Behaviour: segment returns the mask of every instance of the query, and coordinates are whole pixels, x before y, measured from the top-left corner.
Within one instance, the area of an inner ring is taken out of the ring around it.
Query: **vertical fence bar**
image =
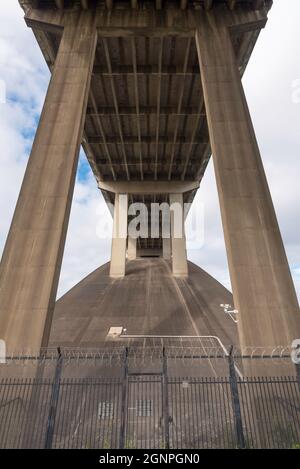
[[[237,377],[236,374],[234,360],[232,354],[233,350],[233,346],[231,346],[230,351],[228,356],[230,385],[232,400],[233,409],[235,426],[235,430],[238,448],[242,449],[246,447],[244,434],[243,429],[241,411],[238,389]]]
[[[243,402],[244,416],[246,424],[247,430],[248,445],[250,448],[255,447],[256,443],[256,434],[254,430],[254,421],[253,410],[251,406],[250,395],[251,397],[251,392],[250,388],[252,384],[246,377],[240,385],[240,389]]]
[[[54,379],[50,401],[50,408],[48,417],[47,422],[45,443],[44,448],[47,449],[51,449],[52,447],[54,432],[56,415],[58,403],[62,370],[63,359],[60,348],[58,348],[58,356]]]
[[[14,378],[14,379],[9,381],[9,383],[7,395],[7,409],[5,423],[2,428],[6,430],[3,436],[3,448],[9,449],[9,446],[7,441],[9,437],[9,432],[11,428],[11,423],[12,417],[14,413],[16,398],[16,391],[17,387],[18,379]],[[9,404],[12,404],[11,409],[10,408]]]
[[[125,439],[126,417],[127,412],[126,405],[127,398],[128,380],[128,347],[125,348],[124,367],[124,372],[122,388],[122,391],[121,416],[120,434],[119,439],[119,449],[123,449],[125,445]]]
[[[297,364],[295,365],[296,369],[296,375],[299,388],[300,386],[300,364]]]
[[[168,388],[167,365],[167,357],[165,351],[165,347],[163,347],[163,351],[162,376],[162,403],[164,422],[164,437],[165,449],[169,449],[170,447],[169,423],[169,407]]]

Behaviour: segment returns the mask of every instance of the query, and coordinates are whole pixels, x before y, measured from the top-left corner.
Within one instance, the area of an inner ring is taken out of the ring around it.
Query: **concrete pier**
[[[299,307],[278,225],[260,154],[245,96],[229,30],[219,17],[210,16],[209,22],[205,18],[200,23],[196,33],[196,38],[210,138],[222,217],[228,261],[234,297],[234,303],[239,312],[239,328],[241,345],[251,346],[268,346],[290,344],[299,335],[300,327]]]
[[[93,63],[97,39],[97,34],[91,13],[82,15],[78,13],[69,18],[65,26],[39,124],[1,262],[0,275],[0,324],[1,338],[6,341],[8,352],[28,350],[38,351],[40,347],[47,345],[56,295],[71,205],[79,152],[81,142]]]

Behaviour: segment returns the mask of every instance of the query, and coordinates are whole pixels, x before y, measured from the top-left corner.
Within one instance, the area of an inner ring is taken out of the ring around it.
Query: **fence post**
[[[63,358],[62,356],[60,346],[57,350],[58,352],[58,356],[55,373],[54,380],[52,387],[50,402],[50,408],[47,422],[45,443],[44,448],[47,449],[51,449],[52,447],[54,432],[55,425],[55,421],[57,410],[59,396],[61,375],[62,371]]]
[[[238,448],[242,449],[246,447],[244,434],[243,429],[241,411],[239,396],[238,391],[238,386],[236,373],[234,361],[232,354],[233,350],[233,346],[231,346],[230,351],[228,357],[229,365],[230,385],[232,401],[234,416],[235,430]]]
[[[125,434],[126,416],[127,412],[126,405],[127,398],[128,378],[128,347],[125,348],[124,367],[124,372],[122,388],[122,393],[121,414],[120,436],[119,439],[119,449],[123,449],[125,445]]]
[[[295,362],[296,374],[298,385],[300,388],[300,361],[299,363],[300,355],[300,346],[299,344],[296,348],[297,351],[296,358]]]
[[[167,366],[167,359],[165,351],[165,347],[163,347],[163,357],[162,390],[162,394],[163,400],[162,405],[163,409],[164,431],[165,449],[169,449],[170,448],[169,425],[169,412],[168,389]]]
[[[300,388],[300,364],[296,364],[295,367],[296,365],[296,371],[297,381]]]

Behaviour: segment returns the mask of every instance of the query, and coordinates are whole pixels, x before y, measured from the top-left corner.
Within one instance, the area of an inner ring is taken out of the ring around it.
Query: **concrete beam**
[[[264,0],[255,0],[254,3],[254,9],[262,9],[264,6]]]
[[[204,111],[199,112],[199,107],[183,106],[178,114],[178,108],[174,106],[160,106],[160,115],[163,116],[167,115],[178,116],[176,115],[185,116],[198,116],[205,117],[206,115]],[[115,115],[115,110],[113,106],[106,106],[104,107],[98,107],[95,109],[92,107],[88,107],[87,111],[87,115],[92,117],[96,116],[100,116]],[[129,106],[119,106],[119,115],[121,116],[136,115],[136,108]],[[153,106],[140,106],[140,115],[157,115],[157,107]],[[110,76],[107,73],[106,76]]]
[[[176,194],[172,193],[174,194],[170,194],[170,205],[176,204],[181,207],[181,224],[182,222],[181,230],[182,236],[178,238],[177,230],[178,218],[177,218],[177,222],[175,225],[175,219],[178,215],[178,213],[171,209],[171,238],[172,260],[172,269],[174,277],[184,277],[188,276],[188,269],[186,247],[186,243],[184,225],[183,195],[178,193]]]
[[[228,26],[232,34],[240,34],[252,31],[260,30],[264,28],[267,22],[267,11],[264,9],[251,10],[239,5],[231,12],[227,7],[225,13],[225,5],[223,5],[224,11],[221,16],[220,12],[215,11],[214,15],[218,22],[220,20],[219,26],[222,22]]]
[[[63,9],[64,7],[64,0],[55,0],[56,7],[59,9]]]
[[[239,33],[261,29],[265,24],[267,20],[267,12],[265,8],[260,7],[256,10],[248,8],[243,5],[236,5],[234,10],[230,10],[225,2],[217,5],[215,8],[210,8],[211,0],[207,1],[205,10],[189,10],[185,15],[180,8],[165,9],[163,17],[158,9],[152,9],[146,10],[139,8],[122,10],[122,15],[119,9],[113,9],[113,0],[106,0],[107,9],[99,9],[94,12],[95,21],[99,37],[131,37],[135,36],[156,37],[165,37],[169,36],[186,37],[193,37],[198,24],[202,17],[209,16],[217,16],[222,17],[222,21],[235,32]],[[53,20],[47,20],[47,18],[64,18],[74,14],[74,11],[62,7],[63,0],[56,0],[61,4],[58,9],[50,10],[32,9],[28,10],[26,16],[28,23],[33,22],[35,17],[36,27],[44,28],[47,27],[47,23],[51,24]],[[86,8],[87,0],[81,0],[82,9]],[[89,10],[84,9],[81,13],[89,13]],[[228,0],[228,5],[233,5],[232,0]]]
[[[141,37],[150,37],[154,38],[169,37],[178,37],[183,38],[194,37],[194,28],[190,27],[179,27],[175,26],[169,27],[166,24],[166,27],[154,27],[156,26],[142,27],[144,26],[139,27],[135,26],[140,22],[139,19],[139,11],[144,13],[145,10],[139,9],[141,10],[131,10],[134,14],[134,21],[129,22],[134,24],[134,26],[124,26],[125,22],[122,20],[122,25],[114,27],[115,26],[107,27],[104,25],[102,26],[103,23],[102,18],[98,20],[98,33],[99,37],[112,38],[140,36]],[[128,14],[128,10],[124,10],[124,15]],[[113,19],[113,16],[110,18]],[[123,10],[122,13],[123,16]]]
[[[204,8],[205,10],[209,10],[211,9],[213,4],[213,0],[204,0]]]
[[[205,9],[190,9],[185,13],[180,8],[165,8],[163,16],[158,9],[124,9],[121,13],[117,8],[110,11],[100,9],[96,13],[96,21],[99,32],[99,36],[108,37],[142,36],[155,37],[175,36],[184,37],[188,37],[193,36],[199,22],[204,17],[214,15],[218,15],[227,26],[240,26],[242,30],[247,25],[251,25],[251,29],[259,29],[263,20],[267,18],[267,11],[264,7],[255,10],[248,5],[242,4],[236,4],[234,10],[229,10],[228,5],[233,1],[215,2],[213,9],[212,7],[212,0],[205,0]]]
[[[166,260],[170,260],[171,258],[171,239],[169,238],[163,238],[163,258]]]
[[[137,75],[152,75],[154,76],[159,75],[163,75],[167,76],[171,75],[180,76],[184,76],[189,75],[196,76],[200,75],[200,71],[198,66],[191,66],[187,67],[185,74],[178,66],[174,65],[163,65],[160,72],[158,65],[140,65],[139,63],[137,70]],[[133,75],[132,65],[114,65],[112,68],[112,75]],[[93,75],[104,76],[110,75],[108,71],[103,70],[103,66],[95,65],[93,71]]]
[[[188,0],[180,0],[180,8],[183,10],[185,10],[187,7]]]
[[[142,143],[145,144],[156,144],[157,142],[156,136],[147,135],[141,136],[140,140],[137,136],[131,135],[127,136],[127,135],[121,137],[120,135],[107,135],[106,138],[106,144],[119,144],[123,146],[133,145]],[[194,138],[194,140],[192,136],[179,135],[176,140],[175,145],[186,144],[193,145],[202,144],[209,144],[208,139],[201,135]],[[100,135],[96,135],[94,136],[88,136],[88,144],[104,144],[103,137]],[[174,136],[164,136],[160,135],[158,142],[160,144],[170,144],[174,145]],[[121,117],[119,113],[115,112],[114,114],[117,118]],[[177,113],[176,116],[178,117],[181,113]]]
[[[25,16],[25,21],[28,27],[39,30],[57,33],[62,33],[65,23],[65,16],[63,10],[50,10],[30,9]]]
[[[172,193],[177,194],[182,194],[199,188],[200,183],[197,181],[151,181],[109,182],[100,181],[98,184],[99,188],[102,190],[114,193],[139,194],[143,195],[150,194],[168,194]]]
[[[105,0],[105,2],[107,10],[111,11],[113,8],[113,0]]]
[[[128,211],[128,194],[116,194],[115,197],[114,211],[113,228],[113,233],[111,253],[110,273],[110,277],[115,278],[121,278],[125,276],[126,253],[127,235]]]
[[[97,34],[91,14],[81,21],[80,16],[74,18],[65,28],[40,120],[4,251],[0,268],[0,337],[6,341],[7,350],[12,353],[27,350],[37,354],[41,346],[47,346],[51,325],[71,205],[91,77],[97,40]]]
[[[234,10],[234,9],[236,6],[236,0],[227,0],[227,3],[230,10]]]
[[[81,5],[82,9],[87,10],[89,7],[89,0],[81,0]]]
[[[137,239],[130,236],[128,236],[128,245],[127,250],[128,260],[134,260],[136,259],[137,251]]]
[[[137,258],[142,257],[161,257],[162,252],[161,249],[155,248],[138,248],[137,251]]]
[[[241,346],[267,346],[290,345],[293,339],[300,337],[300,316],[299,307],[278,225],[251,119],[242,85],[230,34],[226,27],[221,27],[222,18],[211,17],[208,22],[204,17],[199,23],[196,38],[207,117],[220,204],[230,273],[233,291],[235,307],[238,311],[238,324]]]

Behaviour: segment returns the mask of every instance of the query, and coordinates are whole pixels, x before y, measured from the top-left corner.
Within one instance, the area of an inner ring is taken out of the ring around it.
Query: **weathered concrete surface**
[[[166,260],[170,260],[171,258],[171,239],[169,238],[163,238],[163,258]]]
[[[91,74],[97,38],[92,15],[84,15],[84,22],[78,12],[70,17],[64,32],[34,143],[2,259],[0,274],[0,338],[6,340],[8,352],[18,352],[26,350],[36,351],[43,345],[47,344],[52,317],[72,198],[79,151],[81,141]]]
[[[134,260],[136,259],[137,247],[137,239],[132,237],[128,236],[128,241],[127,252],[128,260]]]
[[[140,195],[145,194],[168,194],[172,193],[177,194],[183,194],[183,193],[198,189],[200,185],[198,181],[146,181],[142,181],[116,182],[109,182],[99,181],[98,185],[101,190],[117,193],[136,194]]]
[[[188,267],[187,260],[186,243],[184,221],[184,217],[183,194],[170,194],[169,198],[170,200],[170,207],[173,206],[170,211],[171,225],[171,239],[172,261],[172,265],[173,275],[177,277],[184,277],[188,276]],[[181,218],[181,226],[178,225]],[[181,209],[178,212],[177,208]]]
[[[127,234],[128,218],[128,194],[115,194],[114,214],[113,225],[113,234],[111,250],[110,277],[115,278],[124,277],[125,273],[126,255]]]
[[[223,223],[230,272],[235,303],[235,307],[239,310],[239,328],[241,344],[259,346],[289,345],[294,338],[300,337],[300,315],[298,303],[279,229],[257,143],[228,29],[222,23],[222,17],[216,18],[211,14],[208,22],[203,16],[196,34],[196,39],[212,150]]]
[[[218,336],[225,345],[238,345],[237,330],[236,324],[227,316],[220,307],[220,303],[232,303],[232,294],[214,279],[198,267],[189,262],[189,277],[185,279],[175,279],[172,274],[171,263],[159,258],[153,259],[149,258],[126,262],[126,275],[123,279],[114,280],[109,277],[109,263],[103,266],[92,273],[61,298],[56,304],[50,338],[50,346],[84,347],[99,347],[106,339],[110,326],[124,326],[129,334],[148,335],[211,335]]]

